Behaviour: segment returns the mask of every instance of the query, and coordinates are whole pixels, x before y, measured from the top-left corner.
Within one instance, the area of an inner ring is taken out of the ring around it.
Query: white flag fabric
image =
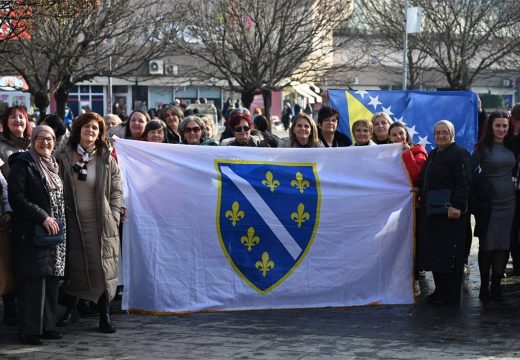
[[[124,290],[122,308],[159,312],[190,312],[194,311],[341,306],[372,304],[408,304],[413,302],[413,196],[410,190],[410,182],[402,161],[400,144],[359,147],[310,149],[215,147],[161,144],[118,139],[116,145],[124,183],[125,202],[130,214],[124,226],[123,243]]]

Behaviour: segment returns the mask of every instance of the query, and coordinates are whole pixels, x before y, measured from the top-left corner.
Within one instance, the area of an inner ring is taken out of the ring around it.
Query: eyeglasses
[[[35,140],[39,143],[43,143],[48,142],[46,143],[51,143],[55,140],[51,137],[47,137],[37,136]]]
[[[251,128],[247,126],[237,126],[239,127],[235,127],[234,130],[236,132],[246,132],[250,130],[251,130]]]
[[[186,127],[184,130],[185,133],[191,133],[191,132],[195,133],[199,133],[201,130],[201,128],[200,127],[196,127],[190,128],[191,127]]]

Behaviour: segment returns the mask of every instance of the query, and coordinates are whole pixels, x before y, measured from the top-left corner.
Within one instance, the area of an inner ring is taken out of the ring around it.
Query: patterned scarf
[[[95,144],[88,148],[89,149],[85,149],[78,143],[76,151],[81,156],[81,160],[74,164],[72,168],[74,172],[78,172],[78,180],[86,181],[88,173],[87,167],[87,163],[93,159],[96,153],[96,146]]]
[[[54,156],[45,157],[38,153],[34,148],[37,135],[42,131],[46,131],[55,139],[54,131],[49,126],[41,125],[33,129],[31,140],[32,146],[28,151],[31,156],[36,164],[43,174],[46,182],[48,186],[51,190],[55,190],[62,187],[62,183],[56,175],[58,174],[59,168]]]

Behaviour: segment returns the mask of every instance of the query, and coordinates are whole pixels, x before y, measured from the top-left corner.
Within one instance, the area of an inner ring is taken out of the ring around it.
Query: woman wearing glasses
[[[327,106],[323,106],[318,113],[318,137],[325,147],[347,147],[353,144],[352,143],[351,140],[345,135],[338,131],[339,114],[337,110]]]
[[[81,115],[73,122],[69,143],[57,154],[64,186],[68,232],[68,258],[66,279],[63,290],[72,297],[67,307],[67,313],[73,313],[76,299],[84,299],[98,304],[100,317],[99,328],[103,333],[112,333],[116,330],[109,317],[109,301],[115,296],[117,284],[117,267],[119,255],[119,228],[122,192],[119,167],[108,146],[105,137],[105,122],[101,116],[92,112]]]
[[[252,134],[253,123],[249,112],[236,111],[239,109],[232,111],[229,120],[229,126],[232,132],[233,136],[232,138],[226,139],[222,142],[221,146],[235,146],[258,147],[267,147],[266,143],[261,138],[257,136]]]
[[[421,208],[423,213],[422,238],[422,263],[425,271],[432,271],[436,290],[425,299],[428,303],[443,305],[455,305],[460,303],[462,279],[464,264],[468,212],[467,212],[471,178],[470,170],[471,164],[470,155],[466,150],[455,143],[455,129],[452,123],[446,120],[440,120],[434,127],[434,136],[436,148],[430,152],[421,175]]]
[[[23,344],[39,345],[43,343],[42,339],[59,339],[63,336],[54,330],[57,304],[59,279],[64,276],[65,266],[65,242],[51,246],[35,246],[34,241],[34,228],[40,225],[47,234],[56,235],[60,230],[59,220],[63,223],[65,212],[63,196],[63,185],[58,173],[59,167],[53,155],[56,139],[53,129],[42,124],[33,130],[30,151],[14,154],[9,160],[11,168],[8,179],[9,187],[9,200],[13,208],[12,233],[15,272],[17,279],[17,292],[19,304],[19,338]]]
[[[219,145],[211,138],[206,138],[206,125],[199,117],[195,116],[189,116],[184,118],[180,124],[179,127],[180,136],[183,144],[190,145],[206,145],[215,146]]]

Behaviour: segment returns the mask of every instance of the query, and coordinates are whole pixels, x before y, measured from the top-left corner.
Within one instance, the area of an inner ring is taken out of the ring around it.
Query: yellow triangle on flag
[[[348,107],[349,122],[349,126],[352,131],[352,126],[355,121],[362,119],[369,120],[369,122],[374,114],[364,105],[356,98],[347,91],[346,90],[346,95]]]

